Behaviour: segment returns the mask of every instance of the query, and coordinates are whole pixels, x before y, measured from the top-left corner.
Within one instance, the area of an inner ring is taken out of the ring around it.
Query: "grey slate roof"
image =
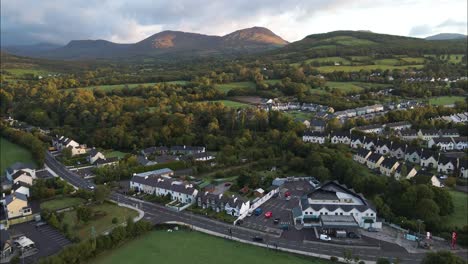
[[[396,158],[390,157],[388,158],[387,158],[382,162],[380,166],[385,168],[389,169],[395,165],[398,161]]]
[[[157,177],[147,177],[149,178],[134,176],[131,181],[137,183],[138,183],[149,186],[172,191],[185,194],[192,195],[196,189],[193,186],[185,184],[179,181],[172,179]]]

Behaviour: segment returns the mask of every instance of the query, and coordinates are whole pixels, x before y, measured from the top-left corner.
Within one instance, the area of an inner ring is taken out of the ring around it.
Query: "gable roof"
[[[331,137],[341,137],[345,138],[343,137],[351,138],[351,136],[350,132],[342,131],[337,131],[339,132],[335,132],[331,134]]]
[[[376,153],[372,153],[368,158],[367,160],[373,163],[375,163],[383,157],[385,157],[380,154]]]
[[[15,162],[14,164],[7,168],[7,172],[10,174],[14,172],[13,171],[24,169],[30,169],[34,167],[32,164],[30,164],[19,162]]]
[[[406,130],[401,130],[400,132],[401,136],[417,136],[417,131],[413,129],[404,129]]]
[[[455,166],[457,166],[458,160],[455,158],[451,158],[443,156],[441,156],[438,161],[438,164],[445,165],[449,164],[447,163],[451,163]]]
[[[420,154],[422,160],[423,159],[428,159],[432,157],[435,159],[437,159],[439,155],[438,154],[437,152],[432,151],[425,149],[426,150],[422,151],[421,156]]]
[[[149,186],[172,191],[189,195],[194,195],[196,190],[192,185],[183,183],[183,182],[173,179],[169,178],[155,177],[143,177],[133,176],[131,181],[137,183],[138,183]]]
[[[392,168],[397,162],[398,164],[398,160],[396,158],[390,157],[389,158],[385,158],[385,159],[381,164],[380,166],[388,169]]]
[[[459,133],[458,129],[443,129],[440,131],[442,135],[459,135]]]
[[[89,155],[89,156],[93,157],[97,155],[99,153],[101,153],[96,149],[94,148],[90,150]]]
[[[357,152],[356,155],[360,157],[366,157],[371,151],[364,148],[360,148]]]
[[[304,136],[313,137],[327,137],[327,134],[323,132],[310,131],[306,131],[304,134]]]
[[[411,125],[411,123],[407,121],[402,121],[398,122],[395,122],[386,124],[386,127],[392,128],[402,126],[407,126]]]
[[[12,179],[15,179],[23,175],[24,174],[30,177],[32,177],[32,175],[28,172],[23,170],[19,170],[17,171],[13,174],[12,175]]]

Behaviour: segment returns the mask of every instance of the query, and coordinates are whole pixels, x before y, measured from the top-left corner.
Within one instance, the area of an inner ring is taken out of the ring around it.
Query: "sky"
[[[424,37],[440,33],[458,33],[467,34],[467,0],[277,0],[88,0],[84,1],[80,0],[1,0],[1,45],[27,45],[39,43],[67,44],[70,40],[83,39],[103,39],[120,43],[133,43],[164,30],[176,30],[213,35],[224,35],[239,29],[257,26],[267,27],[275,33],[290,42],[299,40],[310,34],[328,32],[338,30],[369,30],[373,32],[416,37]]]

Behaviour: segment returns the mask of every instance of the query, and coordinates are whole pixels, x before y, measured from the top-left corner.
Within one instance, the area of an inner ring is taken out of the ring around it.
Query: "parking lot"
[[[12,239],[21,236],[25,236],[30,239],[34,242],[37,249],[38,249],[38,253],[32,256],[25,258],[25,262],[30,263],[35,262],[38,258],[51,255],[56,253],[66,246],[72,243],[64,236],[64,235],[54,228],[46,224],[40,227],[36,227],[36,222],[29,222],[10,226],[12,227],[8,230]]]
[[[261,215],[256,216],[255,213],[245,218],[243,225],[245,227],[267,232],[273,229],[279,230],[281,225],[286,224],[291,228],[293,223],[292,222],[292,214],[291,212],[292,208],[298,205],[298,199],[294,198],[287,200],[283,197],[278,197],[276,198],[272,198],[259,207],[262,211]],[[271,212],[272,216],[269,218],[265,217],[265,212]],[[274,222],[275,219],[280,219],[276,225]]]

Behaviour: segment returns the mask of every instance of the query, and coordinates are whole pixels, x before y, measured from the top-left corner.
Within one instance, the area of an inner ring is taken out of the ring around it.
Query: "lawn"
[[[47,72],[43,70],[33,69],[26,69],[14,68],[12,69],[5,69],[6,71],[11,73],[12,74],[17,77],[20,77],[25,74],[32,74],[36,76],[42,75],[43,77],[48,74]]]
[[[297,111],[288,111],[283,113],[290,116],[294,119],[303,120],[309,120],[315,115],[309,112]]]
[[[462,103],[465,99],[465,97],[461,96],[439,96],[441,97],[436,97],[429,99],[429,103],[431,104],[438,105],[449,105],[453,104],[457,101],[462,101]]]
[[[84,87],[79,87],[82,89],[92,90],[98,88],[102,90],[107,91],[118,89],[122,89],[126,86],[129,88],[135,88],[141,86],[151,86],[157,84],[157,83],[152,82],[154,83],[145,83],[127,84],[107,85],[100,85]],[[170,81],[164,83],[173,84],[184,85],[188,82],[186,81],[179,80],[177,81]],[[72,90],[77,88],[72,88],[70,89],[64,89],[67,90]]]
[[[363,91],[363,89],[362,87],[355,84],[356,83],[348,82],[328,82],[324,85],[328,86],[331,89],[336,89],[340,90],[344,92],[359,92]]]
[[[108,231],[113,227],[119,224],[125,223],[128,217],[135,217],[139,214],[135,211],[124,207],[120,207],[115,204],[108,202],[98,205],[94,205],[90,208],[95,212],[100,212],[102,215],[92,220],[85,224],[83,223],[78,223],[76,217],[76,211],[71,211],[65,212],[64,222],[69,224],[73,233],[77,235],[81,239],[85,239],[90,237],[92,232],[92,228],[94,227],[96,235]],[[112,220],[115,216],[118,220],[118,224],[112,224]]]
[[[105,151],[103,154],[107,157],[105,158],[118,157],[119,159],[123,159],[128,153],[123,152],[119,151]]]
[[[64,197],[66,198],[62,198],[46,201],[41,203],[40,207],[42,208],[40,209],[47,209],[53,211],[70,207],[76,206],[83,203],[85,201],[81,198],[75,197]]]
[[[159,263],[184,264],[188,263],[195,264],[216,264],[220,263],[227,264],[249,263],[266,264],[314,264],[329,263],[328,261],[312,258],[303,257],[282,252],[277,252],[270,250],[227,240],[207,235],[199,232],[179,231],[170,233],[165,231],[155,231],[143,237],[130,242],[115,250],[97,257],[92,264],[147,263],[149,259]]]
[[[223,103],[226,107],[237,108],[245,108],[251,106],[249,105],[244,103],[228,100],[217,100],[213,101],[208,101],[213,103],[218,102]]]
[[[454,205],[454,213],[446,218],[449,225],[454,226],[462,227],[466,225],[467,225],[468,213],[468,194],[462,192],[450,190],[449,192],[452,197],[452,198]]]
[[[234,82],[230,83],[222,84],[217,84],[216,87],[218,90],[224,92],[224,93],[228,93],[230,90],[238,88],[245,88],[251,90],[255,90],[256,86],[255,83],[251,82]]]
[[[7,168],[16,162],[21,162],[34,164],[34,160],[31,153],[26,149],[9,141],[4,138],[0,138],[0,175],[4,175]]]

